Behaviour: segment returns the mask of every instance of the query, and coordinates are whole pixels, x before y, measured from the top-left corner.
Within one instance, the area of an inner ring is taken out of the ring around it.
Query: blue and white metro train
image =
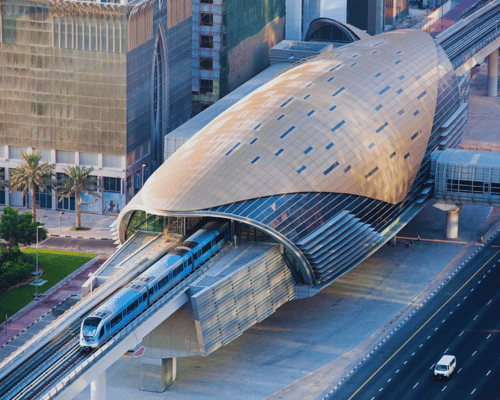
[[[219,250],[228,239],[230,234],[228,223],[221,224],[214,222],[210,222],[203,227],[162,258],[127,285],[112,296],[82,321],[80,336],[80,346],[84,348],[96,348],[125,325],[177,282]]]

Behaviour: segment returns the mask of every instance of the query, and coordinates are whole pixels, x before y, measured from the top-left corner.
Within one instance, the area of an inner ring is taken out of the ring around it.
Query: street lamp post
[[[39,298],[38,297],[38,285],[39,281],[38,272],[38,241],[39,237],[38,233],[40,228],[43,228],[43,226],[39,226],[41,225],[37,226],[36,235],[36,267],[35,289],[36,287],[35,299]]]
[[[144,177],[144,171],[146,167],[146,164],[142,164],[141,173],[142,176],[141,177],[142,184],[141,187],[145,186],[144,185],[145,180]]]

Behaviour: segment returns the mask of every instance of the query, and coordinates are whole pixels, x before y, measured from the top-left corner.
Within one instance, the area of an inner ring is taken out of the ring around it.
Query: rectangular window
[[[257,162],[260,158],[259,156],[255,157],[251,162],[253,164]]]
[[[121,178],[103,177],[103,186],[105,191],[109,192],[113,192],[120,193],[121,191]]]
[[[203,70],[213,70],[213,59],[209,57],[205,57],[200,59],[200,68]]]
[[[200,0],[200,3],[203,4],[213,4],[213,0]]]
[[[344,169],[345,174],[346,173],[351,169],[351,165],[350,165]]]
[[[332,94],[332,98],[333,97],[337,95],[342,92],[345,88],[346,87],[341,87],[341,88],[336,91],[336,92]]]
[[[285,115],[283,114],[281,115],[277,118],[278,121],[284,118]]]
[[[57,163],[61,163],[74,164],[75,162],[75,152],[65,151],[56,151],[56,161]]]
[[[332,142],[330,143],[326,146],[326,149],[328,150],[334,146],[333,142]]]
[[[294,98],[292,97],[287,100],[287,101],[280,105],[281,108],[285,107],[289,102],[290,104],[290,101]]]
[[[255,138],[248,144],[252,145],[259,139],[257,138]]]
[[[304,166],[302,166],[298,171],[297,169],[297,173],[299,173],[299,174],[304,170],[307,168]]]
[[[365,176],[366,179],[373,175],[374,173],[378,171],[378,166],[376,167],[367,174]]]
[[[10,146],[9,149],[9,157],[10,159],[14,159],[21,160],[21,152],[26,153],[27,151],[27,149],[22,147]]]
[[[138,300],[135,300],[134,302],[127,307],[127,314],[129,314],[133,312],[138,306]]]
[[[425,91],[423,92],[417,96],[417,100],[418,98],[419,100],[428,93]]]
[[[340,122],[330,130],[333,132],[334,132],[339,128],[345,123],[345,120],[343,120]]]
[[[121,156],[103,154],[102,159],[103,163],[103,167],[108,168],[120,168],[121,166]]]
[[[80,152],[79,157],[79,163],[80,165],[93,166],[97,167],[98,165],[98,154],[96,153],[90,153]]]
[[[324,171],[324,175],[326,175],[339,165],[339,162],[336,162],[333,164],[328,168]]]
[[[204,245],[202,249],[202,253],[204,254],[208,252],[209,251],[211,247],[211,243],[208,243]]]
[[[379,92],[379,95],[381,95],[390,89],[390,86],[387,86]]]
[[[241,143],[242,142],[240,142],[236,143],[225,155],[227,156],[231,154],[230,153],[238,147]]]
[[[111,328],[112,328],[118,324],[120,321],[121,323],[122,318],[122,314],[121,313],[119,314],[111,320]]]
[[[213,14],[209,13],[200,13],[200,25],[203,26],[213,26]]]
[[[376,134],[377,133],[381,132],[384,128],[388,126],[388,123],[386,122],[376,130]]]
[[[310,147],[307,148],[304,152],[304,154],[308,154],[312,149],[311,145]]]
[[[336,105],[332,106],[329,110],[330,111],[332,111],[336,109],[338,107]]]
[[[200,94],[212,93],[213,91],[213,81],[211,80],[207,80],[201,79],[200,82]]]
[[[203,48],[213,48],[213,36],[209,35],[200,35],[200,47]]]
[[[275,156],[277,156],[283,152],[283,149],[278,150],[275,154]]]
[[[315,112],[315,110],[311,110],[310,113],[309,111],[307,115],[310,116]]]
[[[293,126],[290,128],[281,135],[281,136],[279,137],[283,139],[286,136],[294,129],[295,129],[295,126]]]

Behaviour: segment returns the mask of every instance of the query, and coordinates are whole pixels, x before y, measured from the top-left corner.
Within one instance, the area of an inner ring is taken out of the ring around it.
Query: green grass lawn
[[[43,293],[49,289],[72,272],[96,256],[94,254],[40,249],[38,251],[39,269],[44,270],[41,279],[49,281],[42,286],[38,286],[38,292]],[[21,309],[33,300],[35,292],[35,286],[26,285],[11,291],[0,293],[0,322],[11,316]],[[36,255],[36,249],[30,248],[23,250],[23,252]],[[33,273],[35,270],[35,263],[33,266]]]

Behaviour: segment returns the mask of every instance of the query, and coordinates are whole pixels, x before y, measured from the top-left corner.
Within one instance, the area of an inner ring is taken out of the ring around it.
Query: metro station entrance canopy
[[[461,105],[455,73],[445,53],[427,33],[406,30],[387,33],[358,41],[307,60],[287,70],[228,109],[187,142],[155,172],[119,216],[119,232],[122,243],[134,212],[141,211],[151,214],[192,217],[213,216],[240,221],[266,233],[285,246],[295,259],[299,279],[306,285],[324,285],[334,280],[355,266],[389,239],[420,209],[422,192],[430,176],[430,155],[438,148],[440,127]],[[458,137],[462,134],[462,127],[451,134]]]

